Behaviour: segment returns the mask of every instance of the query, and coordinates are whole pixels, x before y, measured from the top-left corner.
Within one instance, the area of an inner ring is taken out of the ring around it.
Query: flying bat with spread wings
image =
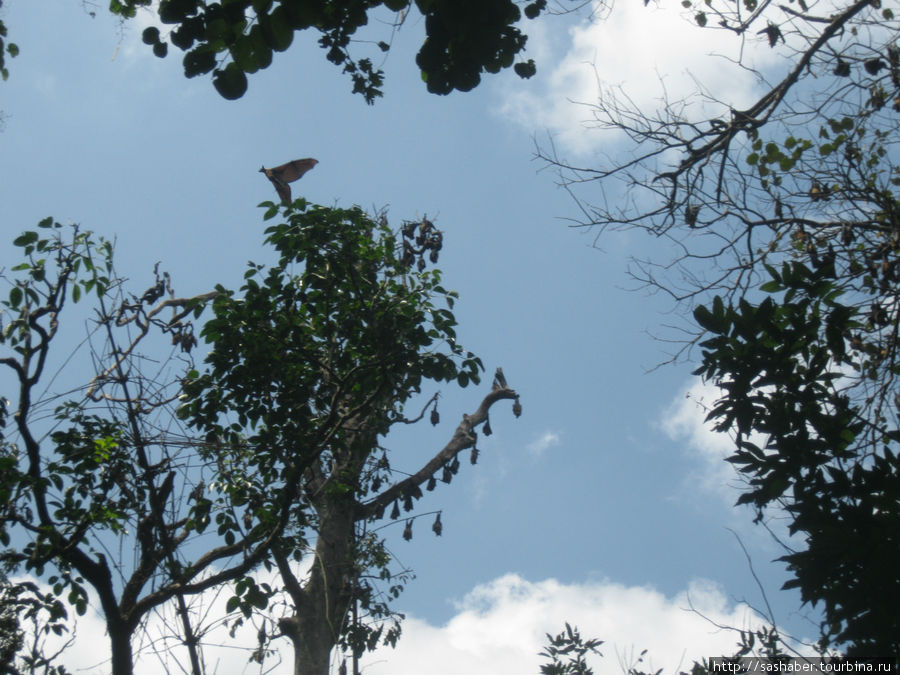
[[[283,202],[291,203],[291,191],[289,183],[297,180],[314,167],[319,161],[312,158],[305,158],[292,161],[276,167],[270,168],[261,167],[261,170],[274,186],[279,196]]]

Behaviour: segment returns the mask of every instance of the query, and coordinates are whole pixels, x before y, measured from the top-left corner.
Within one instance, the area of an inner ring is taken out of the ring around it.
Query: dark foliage
[[[391,17],[392,31],[400,27],[412,11],[423,16],[426,36],[415,60],[429,92],[440,94],[470,90],[478,85],[484,73],[496,73],[511,66],[520,77],[529,78],[536,72],[533,60],[514,62],[524,49],[527,37],[517,25],[524,13],[514,0],[235,0],[216,2],[209,0],[162,0],[158,6],[158,17],[166,32],[155,26],[145,29],[143,39],[159,57],[165,57],[170,43],[185,52],[183,63],[187,78],[212,73],[213,84],[225,99],[239,99],[248,88],[247,76],[270,66],[276,53],[288,50],[297,32],[315,31],[326,58],[351,78],[354,93],[361,94],[369,104],[382,94],[385,73],[374,62],[390,50],[391,35],[376,40],[373,54],[358,58],[357,32],[375,16]],[[124,18],[134,17],[139,8],[151,6],[151,0],[112,0],[110,9]],[[535,20],[546,8],[546,0],[536,0],[525,5],[524,17]]]

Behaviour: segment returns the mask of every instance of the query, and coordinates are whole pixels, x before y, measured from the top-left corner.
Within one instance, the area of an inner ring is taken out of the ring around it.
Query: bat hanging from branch
[[[319,161],[312,158],[304,158],[295,160],[273,168],[268,168],[262,167],[261,170],[274,186],[279,196],[286,203],[291,203],[291,191],[289,183],[297,180],[314,167]]]

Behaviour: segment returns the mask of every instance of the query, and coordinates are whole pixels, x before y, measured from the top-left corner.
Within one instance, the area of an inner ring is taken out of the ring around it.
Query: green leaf
[[[243,71],[251,74],[270,65],[272,57],[272,50],[266,43],[261,26],[257,24],[252,27],[247,35],[238,37],[229,49],[238,67]]]
[[[18,286],[14,286],[10,291],[9,296],[9,304],[13,309],[17,309],[21,303],[23,299],[23,293],[22,289]]]
[[[265,609],[268,604],[268,600],[266,596],[262,593],[255,589],[253,590],[255,591],[248,594],[248,599],[252,605],[259,609]]]
[[[529,19],[534,19],[538,17],[543,9],[545,9],[547,4],[546,0],[538,0],[525,6],[524,11],[525,16]]]
[[[38,240],[38,234],[33,231],[27,231],[12,241],[14,246],[23,247],[32,244]]]
[[[243,96],[247,89],[247,80],[244,72],[233,62],[227,65],[224,69],[214,71],[213,82],[216,89],[222,97],[228,100],[236,100]]]
[[[183,62],[185,76],[188,78],[207,73],[214,69],[216,64],[216,57],[215,53],[208,49],[203,47],[197,47],[186,53]]]
[[[515,63],[514,70],[519,77],[526,79],[530,78],[536,74],[536,67],[535,63],[531,58],[526,62]]]
[[[716,317],[720,319],[724,319],[725,311],[724,303],[721,296],[715,296],[713,300],[713,312]]]
[[[142,34],[142,40],[145,44],[152,45],[158,43],[160,38],[160,34],[158,28],[152,26],[145,29]]]
[[[294,35],[294,30],[290,23],[287,12],[283,6],[279,6],[269,15],[260,18],[260,25],[267,45],[276,51],[284,51],[291,45]]]

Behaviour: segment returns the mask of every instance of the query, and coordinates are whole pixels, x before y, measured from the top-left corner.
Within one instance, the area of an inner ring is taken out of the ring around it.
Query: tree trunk
[[[353,582],[356,574],[353,562],[354,518],[354,496],[351,492],[323,496],[316,506],[320,521],[320,529],[310,576],[299,597],[293,597],[297,614],[280,621],[281,630],[294,642],[294,675],[328,675],[331,652],[345,626],[352,595]]]
[[[126,626],[124,622],[113,622],[107,619],[107,628],[110,637],[111,651],[111,665],[110,672],[114,675],[132,675],[133,669],[133,655],[130,640],[131,636],[131,632]]]

